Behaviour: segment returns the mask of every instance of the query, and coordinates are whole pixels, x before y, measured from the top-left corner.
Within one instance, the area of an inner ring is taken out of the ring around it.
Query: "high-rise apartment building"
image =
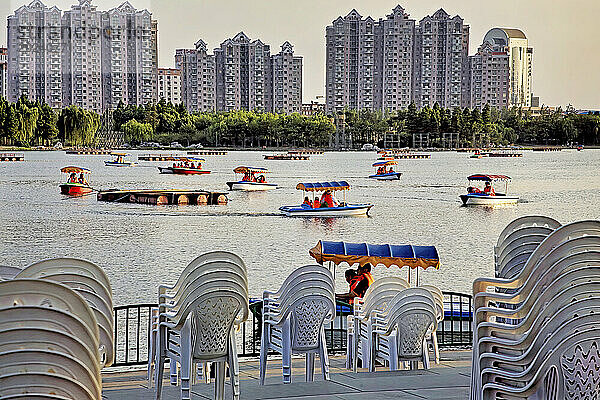
[[[480,50],[486,50],[507,59],[503,62],[501,77],[505,80],[508,75],[507,91],[505,91],[507,99],[505,106],[512,107],[531,107],[532,79],[532,62],[533,50],[529,45],[526,35],[520,29],[496,28],[492,28],[485,36]],[[474,106],[483,106],[487,100],[492,101],[484,97],[483,93],[488,92],[502,94],[498,91],[505,90],[498,86],[499,81],[493,77],[482,83],[482,104],[471,104]],[[482,66],[482,71],[499,67],[489,63]],[[473,57],[480,57],[479,53]]]
[[[178,104],[182,102],[181,91],[181,74],[179,69],[165,68],[158,68],[158,100],[164,100],[173,104]]]
[[[216,63],[216,83],[217,109],[221,111],[243,110],[272,111],[272,90],[270,52],[270,46],[265,44],[259,39],[252,41],[241,31],[233,38],[225,40],[214,52]]]
[[[206,42],[199,40],[195,44],[195,49],[176,49],[175,62],[176,69],[180,71],[181,87],[181,100],[185,105],[189,112],[206,111],[216,111],[216,95],[215,56],[208,54]]]
[[[81,107],[98,111],[108,108],[115,108],[120,101],[129,104],[141,105],[154,101],[156,97],[157,67],[157,25],[147,10],[137,10],[127,1],[108,11],[99,11],[91,0],[82,0],[63,13],[56,7],[48,8],[39,0],[34,0],[29,5],[18,8],[13,15],[8,17],[9,80],[8,97],[13,101],[24,95],[31,99],[44,101],[54,108],[74,104]]]
[[[415,74],[414,101],[417,107],[432,106],[436,103],[443,107],[450,108],[460,107],[468,105],[468,86],[466,82],[468,75],[468,62],[469,28],[459,16],[452,17],[441,8],[431,16],[427,16],[420,21],[416,29],[414,67]]]
[[[8,52],[7,48],[0,48],[0,96],[5,99],[7,98],[7,79],[8,75],[7,71],[8,63],[7,65]]]
[[[470,107],[483,108],[486,104],[498,108],[506,108],[509,104],[509,85],[510,81],[509,70],[509,57],[507,52],[503,49],[494,46],[488,42],[484,42],[479,48],[477,53],[469,57],[469,66],[470,76],[469,80],[470,92]]]
[[[468,60],[469,28],[459,16],[450,17],[443,9],[422,19],[418,25],[401,6],[396,6],[389,15],[376,21],[370,17],[363,18],[355,9],[344,17],[338,17],[326,30],[326,104],[328,112],[340,111],[345,108],[378,110],[385,111],[406,108],[413,101],[419,106],[432,105],[436,102],[445,107],[459,107],[468,103],[468,85],[464,82],[468,77]]]
[[[293,46],[287,41],[282,44],[280,52],[271,57],[272,63],[271,67],[272,75],[272,84],[273,92],[272,96],[273,106],[273,111],[277,113],[284,113],[289,114],[295,112],[299,112],[302,108],[302,57],[294,55]]]
[[[73,5],[69,11],[65,11],[62,17],[62,46],[63,54],[61,63],[63,74],[63,105],[75,105],[86,109],[101,110],[103,106],[102,87],[102,59],[101,55],[102,39],[102,12],[97,10],[96,6],[91,4],[91,0],[79,0],[79,5]]]
[[[23,6],[17,9],[14,14],[8,17],[7,26],[8,52],[8,100],[15,102],[22,95],[36,101],[45,102],[55,109],[63,106],[63,80],[62,60],[63,50],[61,12],[57,7],[48,8],[39,0],[34,0],[27,6]]]

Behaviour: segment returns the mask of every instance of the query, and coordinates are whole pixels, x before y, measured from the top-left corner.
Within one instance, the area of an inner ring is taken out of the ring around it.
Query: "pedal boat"
[[[126,159],[128,156],[131,156],[131,154],[125,153],[114,152],[110,154],[115,158],[112,160],[108,161],[104,161],[105,165],[105,166],[124,167],[130,167],[135,166],[138,164],[136,162],[130,161]]]
[[[206,161],[202,158],[190,157],[184,157],[177,160],[183,162],[198,162],[198,168],[184,167],[172,167],[174,166],[166,167],[157,167],[162,175],[163,174],[191,175],[208,174],[212,171],[202,169],[202,163]]]
[[[226,182],[230,190],[255,191],[262,191],[277,189],[277,184],[273,183],[269,183],[266,181],[265,174],[270,172],[265,168],[239,166],[232,171],[236,174],[241,174],[241,180]]]
[[[402,174],[403,173],[393,171],[391,167],[387,172],[379,174],[374,174],[369,176],[369,178],[379,180],[399,180]],[[387,166],[396,165],[398,164],[397,161],[383,161],[374,163],[372,166],[376,168],[382,167],[386,168]]]
[[[67,182],[59,185],[62,194],[76,197],[77,196],[81,196],[89,193],[93,191],[93,188],[89,184],[76,182],[69,182],[68,177],[73,173],[77,175],[83,173],[87,177],[84,181],[89,182],[89,175],[91,172],[90,170],[85,168],[73,166],[62,167],[61,172],[67,175]]]
[[[315,193],[328,191],[343,191],[344,195],[344,200],[338,207],[327,207],[313,208],[308,205],[299,205],[283,206],[279,208],[280,212],[284,215],[290,217],[332,217],[367,216],[369,211],[373,205],[371,204],[348,204],[345,200],[345,193],[350,189],[350,185],[346,181],[331,182],[299,183],[296,187],[297,190],[302,190],[304,196],[306,192],[312,192],[314,197]]]
[[[508,183],[511,178],[504,175],[496,175],[476,174],[468,177],[469,182],[479,181],[488,182],[492,185],[496,182],[505,182],[505,193],[496,193],[491,195],[470,186],[468,189],[468,193],[459,196],[464,206],[491,206],[512,204],[516,204],[519,200],[519,196],[508,196]]]

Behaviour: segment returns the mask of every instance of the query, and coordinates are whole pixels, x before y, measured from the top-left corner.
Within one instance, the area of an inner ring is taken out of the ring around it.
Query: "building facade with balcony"
[[[280,53],[271,56],[272,86],[273,91],[272,96],[273,107],[272,111],[276,113],[283,113],[288,114],[301,111],[302,105],[302,57],[294,55],[293,46],[287,41],[282,44]]]
[[[167,103],[178,104],[182,102],[181,91],[181,74],[179,69],[167,68],[158,68],[158,83],[157,87],[158,93],[158,100],[165,100]]]
[[[64,13],[56,7],[49,8],[39,0],[34,0],[27,6],[20,7],[8,19],[8,97],[12,102],[24,95],[33,100],[44,101],[55,109],[73,104],[88,109],[99,111],[110,108],[115,108],[120,101],[129,104],[142,105],[154,101],[156,97],[157,63],[157,25],[147,10],[137,10],[127,1],[108,11],[99,11],[91,0],[81,0]]]
[[[420,20],[416,29],[415,42],[414,72],[415,76],[414,87],[414,101],[417,107],[432,106],[436,103],[445,108],[463,107],[469,105],[468,71],[469,27],[459,15],[452,17],[441,8],[435,13]]]
[[[189,112],[197,112],[216,111],[215,55],[208,54],[206,42],[199,40],[195,43],[195,49],[177,49],[175,56],[175,67],[180,72],[181,92],[181,102],[183,102]]]
[[[8,73],[7,69],[8,65],[7,63],[8,55],[8,48],[0,48],[0,96],[5,99],[7,98],[7,83]]]
[[[442,9],[416,23],[399,4],[387,16],[376,21],[371,17],[363,18],[355,9],[344,17],[338,17],[326,30],[326,107],[328,112],[338,112],[346,108],[385,111],[404,109],[414,101],[418,106],[432,105],[436,102],[445,107],[458,107],[468,104],[468,60],[469,28],[459,16],[451,17]]]

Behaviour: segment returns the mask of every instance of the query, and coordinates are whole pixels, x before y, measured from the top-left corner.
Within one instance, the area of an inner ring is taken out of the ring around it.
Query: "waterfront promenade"
[[[267,372],[267,386],[259,386],[259,362],[254,359],[240,362],[240,398],[246,400],[256,400],[263,399],[276,400],[283,399],[338,400],[431,399],[461,400],[469,397],[471,362],[471,350],[460,350],[458,351],[442,351],[440,365],[433,364],[430,370],[400,371],[391,372],[380,366],[376,373],[359,372],[354,373],[344,367],[345,356],[334,356],[330,358],[331,381],[323,381],[316,362],[315,382],[309,383],[304,382],[304,358],[293,358],[293,379],[291,384],[283,384],[281,376],[281,359],[270,360]],[[150,399],[154,394],[154,388],[148,389],[145,370],[138,371],[107,373],[103,373],[103,399],[112,400],[124,399],[131,400]],[[200,383],[192,386],[192,398],[202,400],[213,398],[214,383],[208,384]],[[168,379],[168,368],[166,368],[162,399],[179,399],[180,390],[179,386],[170,386]],[[225,398],[231,398],[229,381],[227,377]]]

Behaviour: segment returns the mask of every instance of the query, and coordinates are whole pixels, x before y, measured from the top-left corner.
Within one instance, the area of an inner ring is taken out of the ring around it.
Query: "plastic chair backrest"
[[[18,267],[10,266],[0,265],[0,280],[9,280],[14,279],[14,278],[21,270],[22,269]]]
[[[100,400],[100,397],[92,393],[84,386],[76,380],[71,379],[49,373],[26,373],[15,374],[0,376],[0,398],[12,395],[33,393],[58,395],[73,399],[82,400]]]
[[[110,282],[104,270],[97,265],[87,260],[66,257],[62,258],[56,258],[39,261],[26,267],[30,272],[28,273],[35,273],[39,272],[45,274],[52,274],[56,271],[63,273],[74,273],[91,276],[103,285],[104,285],[108,292],[112,294]]]
[[[535,216],[525,216],[517,218],[507,225],[499,235],[496,247],[500,247],[507,236],[521,228],[536,226],[547,227],[551,229],[558,229],[561,225],[558,221],[546,216]]]

